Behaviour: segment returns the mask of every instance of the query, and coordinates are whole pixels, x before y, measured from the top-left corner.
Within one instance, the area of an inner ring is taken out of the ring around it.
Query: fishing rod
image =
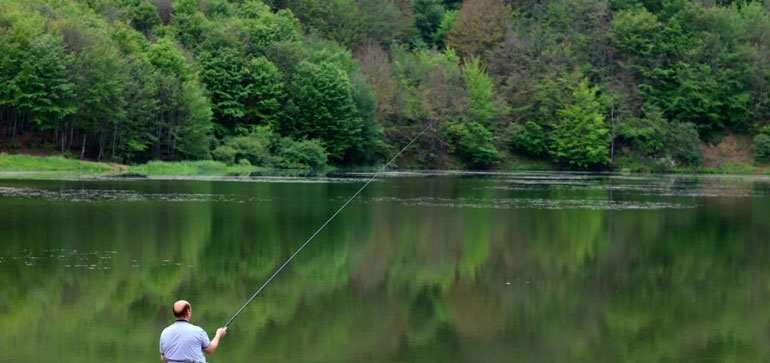
[[[354,199],[372,182],[382,173],[406,150],[418,139],[432,127],[435,121],[427,126],[408,143],[380,169],[359,189],[341,205],[341,207],[333,214],[278,268],[226,323],[223,327],[227,328],[242,312],[264,289],[306,246],[339,214],[345,209],[350,202]]]

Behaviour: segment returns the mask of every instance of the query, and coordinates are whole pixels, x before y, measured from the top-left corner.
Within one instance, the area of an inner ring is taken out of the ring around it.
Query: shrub
[[[700,141],[697,129],[693,123],[685,122],[673,122],[669,124],[667,143],[667,153],[676,160],[681,163],[687,165],[700,165],[702,162],[702,156],[700,146]]]
[[[754,159],[757,164],[766,164],[770,163],[770,136],[763,134],[759,134],[755,136],[753,144],[754,155]]]
[[[276,166],[282,168],[307,168],[318,169],[322,168],[326,165],[328,157],[328,153],[318,140],[309,140],[295,141],[289,138],[284,138],[278,143],[276,152],[278,159]]]
[[[220,161],[225,163],[229,165],[233,165],[237,151],[236,149],[230,146],[226,145],[220,145],[212,151],[212,156],[214,160]]]
[[[664,117],[662,112],[658,106],[645,104],[643,108],[644,117],[639,118],[635,117],[631,117],[619,123],[617,133],[619,137],[630,141],[631,146],[635,149],[647,155],[655,155],[664,147],[668,121]]]
[[[273,161],[270,149],[272,141],[275,137],[271,129],[266,126],[253,127],[247,135],[233,137],[226,140],[224,145],[217,148],[212,154],[215,159],[223,161],[232,164],[235,160],[246,159],[253,165],[262,165],[260,166],[270,165]],[[219,157],[225,158],[223,160],[217,158]],[[232,155],[233,150],[236,152]]]
[[[510,146],[514,149],[526,152],[531,155],[540,155],[546,151],[546,145],[545,134],[541,126],[533,121],[528,121],[525,123],[514,123],[509,126],[507,130],[507,138]]]
[[[451,150],[459,156],[472,167],[480,167],[484,168],[489,166],[493,163],[498,160],[499,153],[493,142],[493,134],[483,126],[477,122],[456,123],[452,124],[447,128],[447,133],[451,141]]]

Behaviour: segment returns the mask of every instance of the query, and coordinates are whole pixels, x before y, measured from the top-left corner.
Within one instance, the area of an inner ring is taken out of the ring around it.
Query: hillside
[[[657,0],[557,0],[553,1],[461,0],[7,0],[0,3],[0,119],[0,151],[14,152],[36,150],[94,160],[131,164],[157,160],[216,160],[226,163],[282,168],[336,166],[362,166],[378,164],[432,121],[437,123],[401,161],[402,166],[421,168],[513,168],[521,159],[572,169],[621,168],[651,170],[714,167],[708,148],[735,134],[745,145],[731,163],[750,167],[770,161],[770,15],[760,2]]]

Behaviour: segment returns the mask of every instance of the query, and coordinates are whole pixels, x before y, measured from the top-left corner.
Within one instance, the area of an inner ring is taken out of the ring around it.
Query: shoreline
[[[175,162],[155,161],[133,166],[128,165],[68,159],[60,156],[38,156],[22,154],[10,154],[0,153],[0,179],[19,180],[80,180],[85,179],[138,180],[142,179],[165,180],[230,180],[266,177],[324,177],[334,173],[354,175],[358,173],[365,175],[375,171],[378,167],[329,168],[317,170],[303,169],[277,169],[246,165],[227,165],[214,161],[179,161]],[[541,163],[535,164],[525,162],[518,167],[486,170],[438,169],[398,169],[387,173],[424,175],[428,174],[489,175],[522,172],[557,172],[578,174],[583,173],[587,174],[604,173],[623,175],[713,175],[736,176],[770,176],[770,167],[738,165],[730,165],[719,167],[699,167],[673,168],[663,171],[644,170],[620,166],[614,169],[598,170],[577,170],[561,169],[555,166],[549,167]]]

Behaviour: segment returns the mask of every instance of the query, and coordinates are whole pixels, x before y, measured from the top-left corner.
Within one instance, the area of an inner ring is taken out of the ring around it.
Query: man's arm
[[[213,354],[217,350],[219,343],[221,337],[227,334],[227,328],[219,328],[216,332],[214,339],[212,339],[209,345],[203,350],[207,354]]]
[[[160,354],[160,358],[162,362],[166,362],[166,359],[164,354]]]

